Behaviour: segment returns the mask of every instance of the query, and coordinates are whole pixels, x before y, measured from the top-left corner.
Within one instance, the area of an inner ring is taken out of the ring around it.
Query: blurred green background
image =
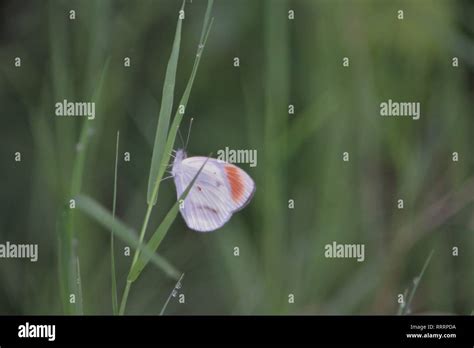
[[[190,231],[179,215],[158,251],[185,275],[182,289],[187,303],[170,302],[166,314],[395,314],[398,310],[397,295],[411,288],[431,250],[435,251],[410,306],[411,313],[445,313],[470,314],[474,307],[474,216],[473,104],[474,82],[474,3],[467,1],[429,0],[391,1],[361,0],[216,0],[213,9],[214,21],[180,131],[186,136],[190,117],[195,117],[188,149],[189,155],[205,155],[225,148],[258,150],[258,166],[239,165],[255,179],[257,190],[253,201],[218,232],[204,234]],[[165,71],[171,50],[180,0],[87,0],[67,1],[0,1],[0,95],[1,115],[0,140],[0,242],[39,243],[39,261],[0,259],[0,314],[65,314],[61,301],[58,261],[61,211],[68,201],[81,123],[92,122],[81,191],[112,210],[116,131],[120,131],[117,216],[138,231],[146,209],[147,181]],[[111,314],[109,232],[80,212],[75,212],[75,231],[81,268],[84,314]],[[176,282],[150,264],[132,288],[127,309],[128,314],[158,314]],[[207,1],[195,0],[186,4],[175,101],[179,100],[192,67]],[[96,105],[96,120],[55,117],[54,104],[59,101],[90,101],[109,58],[109,67],[104,76],[104,89]],[[387,99],[421,102],[421,120],[379,117],[379,104]],[[324,258],[324,245],[331,242],[365,244],[365,261]],[[158,225],[177,198],[172,180],[164,181],[149,231]],[[123,255],[124,243],[115,241],[119,296],[132,258]],[[131,152],[131,162],[123,162],[123,152]],[[342,161],[342,152],[350,152],[350,162]],[[343,57],[350,57],[350,67],[342,67]],[[17,150],[22,153],[22,162],[13,161]],[[14,67],[14,57],[21,57],[21,68]],[[399,198],[404,199],[404,210],[396,209]],[[123,57],[131,58],[131,67],[124,67]],[[76,20],[69,20],[69,10],[76,10]],[[288,20],[288,10],[295,10],[295,20]],[[452,57],[459,57],[459,67],[452,67]],[[295,115],[288,115],[288,104],[295,106]],[[240,57],[240,68],[233,67],[234,57]],[[288,199],[294,199],[295,209],[288,209]],[[399,9],[404,10],[404,20],[396,18]],[[452,247],[459,247],[459,256],[452,256]],[[451,161],[454,152],[459,152],[459,162]],[[240,247],[240,257],[233,256],[235,246]],[[288,294],[294,294],[294,303],[288,303]]]

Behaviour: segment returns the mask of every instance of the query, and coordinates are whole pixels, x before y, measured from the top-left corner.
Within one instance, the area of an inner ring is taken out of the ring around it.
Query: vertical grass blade
[[[204,43],[207,39],[208,34],[210,29],[212,20],[210,16],[214,1],[215,0],[208,0],[208,2],[204,18],[203,25],[200,38],[200,44]]]
[[[162,98],[154,144],[148,183],[147,198],[148,205],[156,205],[157,197],[154,192],[156,187],[159,183],[158,175],[159,173],[166,141],[168,132],[173,105],[174,93],[176,76],[179,54],[181,38],[182,19],[178,18],[177,27],[173,44],[171,55],[168,62],[162,94]],[[184,1],[182,7],[182,9],[184,8]]]
[[[76,256],[76,263],[77,289],[78,297],[77,301],[76,310],[78,314],[82,315],[84,314],[83,307],[83,298],[82,285],[80,268],[80,264],[79,257]]]
[[[60,216],[56,224],[56,232],[58,239],[58,245],[59,249],[58,254],[58,271],[60,291],[61,300],[64,314],[71,314],[72,312],[69,301],[69,297],[71,286],[69,278],[71,274],[70,259],[71,261],[71,244],[67,233],[66,233],[68,221],[68,212],[66,207],[63,207],[60,212]]]
[[[267,193],[262,197],[262,231],[261,235],[263,248],[262,254],[265,266],[265,282],[267,289],[282,289],[282,282],[288,281],[283,275],[287,266],[281,257],[288,246],[285,237],[287,226],[287,214],[282,203],[287,197],[286,189],[287,181],[285,162],[281,155],[286,152],[288,115],[286,111],[289,103],[289,57],[290,53],[288,21],[280,16],[288,7],[288,1],[275,1],[267,0],[264,4],[264,10],[265,14],[263,19],[264,29],[264,82],[266,87],[264,103],[265,109],[264,114],[263,145],[264,149],[262,179],[262,191]],[[276,290],[271,292],[269,301],[272,311],[279,312],[285,310],[286,302],[282,302],[283,294]]]
[[[116,315],[118,314],[118,300],[117,293],[116,270],[115,266],[114,243],[114,232],[115,231],[111,230],[110,238],[111,242],[110,244],[111,262],[111,280],[112,302],[113,314]],[[114,180],[113,201],[112,216],[115,221],[116,208],[117,192],[118,161],[119,143],[119,131],[117,131],[115,161]]]
[[[72,175],[71,196],[74,196],[80,193],[82,185],[82,181],[84,170],[84,166],[86,157],[86,153],[88,142],[88,138],[90,134],[90,129],[91,121],[87,120],[83,120],[83,124],[80,132],[79,141],[76,146],[77,152],[77,156],[75,161]],[[105,80],[109,67],[110,58],[108,58],[103,68],[95,91],[92,97],[92,102],[97,102],[102,95]]]
[[[179,103],[186,109],[187,105],[203,52],[214,20],[210,16],[213,4],[213,0],[209,0],[204,19],[200,42],[199,42],[193,67],[184,92]],[[185,113],[181,113],[177,111],[176,113],[169,131],[157,179],[156,185],[154,188],[154,195],[156,200],[159,190],[159,184],[165,172],[168,162],[169,164],[170,157],[174,144],[178,130]]]
[[[70,38],[68,36],[68,29],[67,22],[64,21],[59,14],[59,8],[54,1],[48,1],[48,17],[49,47],[51,66],[51,78],[52,86],[50,87],[54,100],[62,100],[65,98],[71,98],[75,92],[75,88],[71,74],[73,70],[71,68],[71,57],[68,53],[72,47]],[[76,134],[76,125],[72,122],[64,122],[61,120],[54,121],[55,136],[55,140],[59,165],[59,181],[60,191],[64,194],[69,188],[69,178],[70,178],[73,159],[70,152],[74,145]],[[71,263],[73,266],[74,260]]]
[[[201,167],[183,193],[175,203],[169,211],[162,222],[158,227],[150,239],[147,245],[147,249],[155,252],[158,248],[170,227],[174,221],[178,213],[179,209],[180,201],[184,201],[189,192],[208,160],[208,158]],[[134,282],[138,277],[150,259],[149,255],[141,255],[133,265],[129,273],[127,280],[129,282]]]
[[[72,307],[68,300],[69,294],[77,294],[78,290],[75,281],[80,275],[76,274],[78,268],[74,266],[75,261],[72,250],[75,239],[74,226],[75,228],[74,211],[65,205],[61,214],[62,214],[58,224],[59,248],[59,253],[60,283],[64,309],[66,314],[70,314],[78,308]],[[65,198],[69,202],[70,198],[75,196],[81,191],[88,140],[90,121],[84,119],[78,143],[76,147],[77,153],[74,163],[70,191],[70,196]],[[102,94],[105,77],[107,73],[109,64],[109,58],[103,68],[97,87],[93,95],[93,102],[97,101]]]

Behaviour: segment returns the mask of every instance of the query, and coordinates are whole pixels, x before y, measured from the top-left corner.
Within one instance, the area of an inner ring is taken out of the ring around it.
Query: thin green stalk
[[[111,238],[110,248],[111,256],[111,270],[112,298],[112,302],[113,314],[116,315],[118,314],[118,301],[117,290],[116,271],[115,266],[114,243],[114,232],[112,228],[110,239]],[[117,185],[118,162],[119,140],[119,131],[117,131],[115,164],[114,179],[113,206],[112,211],[113,218],[115,221],[116,207]]]
[[[405,298],[407,298],[408,294],[408,289],[409,288],[405,289],[405,290],[403,294],[403,301],[405,302],[400,303],[399,309],[398,310],[397,315],[403,315],[404,311],[404,310],[406,306]]]
[[[76,263],[77,283],[78,294],[77,307],[77,313],[81,315],[83,315],[84,314],[83,309],[83,300],[82,285],[80,267],[80,263],[79,258],[80,257],[76,256]]]
[[[421,272],[418,277],[415,278],[413,288],[411,292],[407,301],[407,304],[405,308],[405,314],[408,314],[408,312],[418,287],[421,280],[430,262],[434,252],[434,250],[432,250],[429,255],[426,261],[425,262]]]
[[[139,241],[139,248],[142,245],[144,237],[149,221],[150,216],[153,208],[153,204],[149,204],[147,210],[142,227],[140,234]],[[132,264],[133,265],[135,264],[138,258],[140,253],[140,249],[137,249],[135,252]]]
[[[206,164],[209,158],[203,163],[203,164],[185,190],[170,210],[151,238],[146,247],[153,252],[157,250],[160,244],[178,213],[180,202],[185,200],[194,183]],[[146,258],[139,259],[140,251],[142,245],[144,233],[147,227],[149,219],[149,216],[153,207],[152,202],[148,207],[139,241],[132,264],[130,268],[124,293],[121,303],[120,315],[124,314],[125,309],[131,285],[138,277],[141,272],[148,262],[149,256],[145,254]]]
[[[176,291],[181,288],[181,282],[184,276],[184,273],[183,273],[174,287],[167,299],[160,312],[160,316],[164,315],[164,313],[171,299],[172,296],[173,298],[175,293],[176,295]]]
[[[161,178],[157,178],[159,171],[169,127],[169,120],[171,115],[173,103],[175,82],[179,53],[181,37],[182,20],[178,19],[177,27],[174,40],[171,54],[168,62],[163,90],[161,109],[160,110],[152,157],[147,193],[147,211],[142,226],[139,239],[139,248],[142,244],[153,207],[156,203],[157,198],[156,194]],[[124,313],[132,281],[127,280],[121,303],[119,314],[123,315]],[[130,271],[134,268],[140,254],[140,249],[136,248]],[[180,9],[184,9],[185,1]]]
[[[424,264],[424,265],[418,277],[416,277],[413,281],[413,286],[408,296],[408,298],[405,305],[400,307],[401,309],[398,314],[409,314],[411,304],[420,282],[431,260],[434,250],[432,250]]]
[[[275,289],[268,294],[272,312],[281,312],[287,309],[288,301],[282,301],[284,285],[287,281],[283,276],[286,264],[281,257],[288,241],[284,239],[288,224],[287,214],[280,203],[287,198],[287,177],[286,168],[282,154],[287,152],[288,137],[287,133],[288,121],[288,115],[285,111],[289,103],[290,68],[289,59],[290,54],[288,21],[281,21],[279,17],[286,9],[289,1],[274,1],[268,0],[264,2],[265,15],[263,19],[264,27],[263,33],[265,58],[263,75],[266,86],[264,100],[263,149],[264,147],[263,169],[261,173],[263,179],[262,191],[267,193],[263,195],[262,206],[262,231],[261,235],[263,248],[262,255],[264,262],[265,285],[267,289]]]
[[[85,161],[86,160],[87,148],[89,144],[90,130],[91,120],[84,120],[82,126],[78,142],[76,147],[77,151],[77,155],[75,160],[72,174],[71,195],[73,197],[78,194],[81,190],[83,178]],[[110,58],[108,58],[101,73],[96,90],[92,98],[92,102],[97,102],[100,98],[102,93],[106,75],[108,71],[110,60]]]
[[[138,243],[139,247],[135,250],[134,257],[131,265],[130,270],[134,267],[138,259],[140,252],[140,248],[142,245],[146,230],[148,226],[149,220],[153,207],[152,201],[148,206],[147,211],[143,222],[140,234]],[[122,297],[119,314],[123,315],[125,310],[131,285],[131,281],[127,279],[127,281],[123,296]]]

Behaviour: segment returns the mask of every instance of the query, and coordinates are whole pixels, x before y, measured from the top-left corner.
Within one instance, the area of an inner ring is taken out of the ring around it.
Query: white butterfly
[[[249,175],[244,171],[236,166],[217,159],[202,157],[187,157],[186,152],[180,148],[176,153],[171,172],[175,183],[178,198],[182,195],[206,160],[207,162],[191,188],[180,210],[187,225],[190,229],[202,232],[207,232],[215,230],[223,226],[235,212],[244,208],[250,201],[255,191],[255,184]]]

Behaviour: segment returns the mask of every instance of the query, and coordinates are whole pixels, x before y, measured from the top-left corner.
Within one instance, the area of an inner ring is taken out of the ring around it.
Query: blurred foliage
[[[474,161],[471,153],[473,146],[474,7],[470,1],[426,0],[216,0],[213,11],[215,20],[181,127],[185,135],[190,117],[195,117],[188,153],[202,156],[226,147],[258,150],[257,168],[241,165],[255,180],[258,188],[252,203],[216,233],[202,234],[188,230],[181,218],[177,219],[158,251],[185,274],[183,286],[187,304],[169,303],[167,314],[396,314],[396,295],[409,288],[432,250],[433,256],[414,297],[411,312],[470,314],[474,307],[474,220],[472,215]],[[0,259],[0,314],[63,314],[59,286],[57,225],[69,196],[78,139],[83,122],[92,122],[82,190],[110,209],[112,202],[116,131],[121,130],[121,152],[131,153],[131,162],[120,161],[118,171],[117,216],[135,229],[140,226],[146,206],[147,180],[165,70],[171,47],[180,0],[58,0],[25,2],[12,0],[0,2],[0,104],[2,108],[0,160],[0,242],[39,243],[39,261]],[[75,217],[75,233],[81,266],[85,314],[111,314],[109,232],[79,213]],[[129,314],[158,314],[175,283],[155,268],[146,269],[129,296]],[[176,86],[177,96],[182,94],[193,63],[206,1],[195,0],[187,4]],[[59,101],[91,100],[108,58],[109,64],[95,121],[55,117],[54,104]],[[379,117],[379,104],[387,99],[421,102],[421,120]],[[325,243],[365,243],[366,261],[324,258]],[[157,226],[177,197],[171,179],[164,184],[150,226]],[[132,258],[123,256],[124,245],[117,240],[117,274],[120,293]],[[23,153],[21,163],[12,161],[15,151]],[[403,211],[395,207],[399,197],[406,201]],[[14,68],[14,57],[22,57],[22,68]],[[131,68],[123,67],[123,57],[131,57]],[[342,57],[350,57],[350,68],[342,67]],[[460,162],[451,162],[453,151],[459,152]],[[295,10],[295,21],[288,20],[288,9]],[[452,68],[452,57],[459,57],[459,68]],[[295,104],[295,115],[288,115],[288,104]],[[341,161],[344,151],[350,152],[350,162]],[[70,9],[76,10],[76,20],[68,20]],[[240,68],[233,67],[233,57],[240,57]],[[288,293],[295,294],[295,304],[288,304]],[[397,20],[397,10],[404,10],[404,20]],[[288,209],[288,199],[295,199],[295,209]],[[233,256],[233,247],[240,246],[240,257]],[[452,247],[459,246],[459,256],[452,257]]]

